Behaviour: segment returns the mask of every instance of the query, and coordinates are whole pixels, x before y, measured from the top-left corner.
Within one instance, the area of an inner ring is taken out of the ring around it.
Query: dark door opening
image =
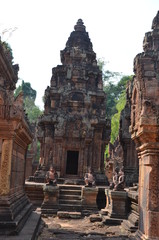
[[[78,161],[79,151],[67,151],[67,155],[66,170],[66,174],[68,174],[77,175],[78,173]]]

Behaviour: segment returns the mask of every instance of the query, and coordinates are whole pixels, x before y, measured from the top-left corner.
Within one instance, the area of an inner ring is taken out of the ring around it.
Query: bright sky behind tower
[[[151,31],[152,21],[159,9],[159,0],[79,0],[13,0],[0,0],[1,11],[0,18],[0,32],[2,40],[7,40],[13,50],[14,62],[19,64],[20,69],[19,74],[19,78],[31,83],[31,85],[37,92],[36,104],[43,109],[42,97],[46,88],[50,83],[52,72],[52,68],[60,64],[60,50],[64,49],[67,40],[74,28],[74,26],[79,18],[82,18],[85,26],[93,45],[93,49],[96,53],[98,58],[104,58],[107,63],[106,68],[111,71],[121,72],[126,75],[133,75],[133,60],[136,55],[142,51],[142,45],[145,32]],[[2,34],[4,29],[16,29],[9,37],[8,33]],[[21,83],[19,79],[18,83]]]

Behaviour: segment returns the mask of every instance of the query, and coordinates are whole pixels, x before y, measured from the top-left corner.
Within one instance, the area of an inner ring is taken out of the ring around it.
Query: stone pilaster
[[[82,187],[82,206],[83,210],[98,210],[96,200],[97,200],[98,188],[96,187]]]
[[[158,239],[159,235],[159,230],[157,226],[159,225],[159,200],[158,196],[159,192],[158,187],[159,177],[158,173],[159,167],[159,143],[148,143],[150,144],[145,144],[141,146],[138,150],[139,150],[140,158],[140,170],[139,191],[139,217],[140,215],[139,222],[139,231],[136,236],[142,236],[143,239]]]
[[[2,153],[0,171],[0,195],[4,195],[2,196],[9,194],[10,190],[10,184],[11,178],[10,180],[11,172],[11,168],[12,154],[13,144],[13,140],[3,140],[2,147]]]

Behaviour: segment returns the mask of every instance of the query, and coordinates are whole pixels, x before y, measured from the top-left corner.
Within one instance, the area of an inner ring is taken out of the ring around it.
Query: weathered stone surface
[[[52,69],[52,76],[50,86],[45,91],[45,109],[44,114],[39,120],[39,139],[41,143],[41,165],[45,166],[46,171],[51,163],[54,165],[60,177],[74,178],[74,177],[82,179],[87,170],[90,165],[96,174],[104,173],[104,154],[106,142],[108,144],[110,133],[110,122],[106,120],[105,105],[106,97],[103,90],[102,73],[97,65],[96,55],[93,50],[91,41],[81,19],[79,19],[75,27],[75,31],[72,32],[66,44],[65,49],[61,53],[61,60],[62,64]]]
[[[108,239],[115,240],[134,239],[132,235],[131,235],[121,227],[121,225],[112,226],[104,224],[101,222],[90,222],[90,221],[89,217],[85,217],[80,219],[63,219],[56,217],[50,218],[52,217],[48,218],[43,218],[44,223],[45,221],[45,226],[41,234],[37,240],[56,239],[60,240],[63,239],[67,240],[65,239],[71,240],[69,239],[79,240],[77,239],[83,240],[87,239],[92,240],[103,240]],[[62,226],[59,229],[58,225]]]
[[[106,208],[108,211],[108,215],[110,218],[125,219],[127,216],[127,192],[123,191],[116,191],[106,190],[105,192],[107,196],[107,199],[108,203],[106,207]]]
[[[126,104],[124,109],[122,110],[120,118],[120,119],[119,140],[121,144],[123,152],[123,164],[125,176],[125,180],[126,186],[132,186],[133,184],[134,183],[138,183],[139,167],[139,163],[136,148],[134,140],[131,139],[131,134],[129,130],[129,128],[131,124],[131,99],[132,95],[133,81],[130,81],[127,86],[126,93]]]
[[[97,206],[96,199],[97,201],[98,188],[96,187],[82,187],[82,199],[83,199],[82,203],[83,209],[87,209],[87,210],[91,209],[93,210],[97,210]]]
[[[64,218],[68,219],[69,218],[73,219],[77,219],[81,218],[81,212],[73,212],[63,211],[59,211],[58,210],[57,215],[59,218]]]
[[[134,187],[133,189],[133,187],[129,189],[128,194],[128,201],[130,205],[130,211],[128,215],[128,219],[123,221],[123,227],[127,230],[131,232],[136,232],[138,230],[139,214],[138,196],[138,191],[137,191],[138,189]]]
[[[0,236],[0,239],[5,240],[3,239],[10,240],[26,240],[37,239],[38,235],[38,229],[40,222],[41,218],[40,214],[39,214],[36,212],[32,212],[28,218],[28,219],[23,228],[18,235],[6,236]]]
[[[144,52],[137,55],[134,61],[134,70],[135,74],[132,98],[131,125],[130,130],[131,130],[132,138],[136,142],[139,159],[139,216],[140,214],[139,223],[139,227],[138,238],[147,239],[159,239],[159,230],[157,226],[159,225],[159,200],[158,196],[159,192],[158,186],[159,178],[159,144],[158,135],[159,127],[158,123],[159,115],[159,87],[158,83],[159,79],[158,77],[159,73],[159,25],[159,10],[153,21],[152,28],[152,32],[146,32],[143,44]]]
[[[92,214],[90,217],[90,222],[101,222],[102,220],[102,216],[101,216],[98,214]]]
[[[32,136],[29,125],[27,121],[23,106],[23,97],[20,93],[14,100],[14,92],[16,83],[18,79],[18,65],[12,65],[11,59],[6,56],[6,52],[1,41],[0,43],[0,235],[17,234],[22,228],[27,219],[31,212],[31,205],[24,191],[25,165],[26,160],[25,158],[27,147],[32,140]]]
[[[44,194],[43,189],[44,183],[38,183],[27,181],[25,181],[25,191],[29,199],[35,208],[37,207],[41,207],[41,205],[44,199]]]
[[[33,176],[37,169],[39,164],[37,160],[37,155],[38,151],[37,146],[37,127],[35,123],[32,123],[31,126],[31,130],[33,134],[33,139],[27,152],[26,162],[25,175],[25,179],[29,179],[30,176]]]
[[[41,209],[42,214],[50,215],[51,214],[57,213],[57,212],[59,205],[59,188],[58,186],[54,186],[48,185],[47,184],[43,186],[44,195],[44,199],[42,204]]]
[[[129,128],[131,124],[131,99],[132,95],[133,81],[129,81],[127,85],[126,94],[126,103],[125,107],[122,111],[120,117],[119,134],[116,140],[113,145],[109,142],[109,147],[110,157],[107,162],[106,167],[106,173],[109,179],[110,184],[113,180],[113,172],[116,167],[122,168],[123,167],[124,168],[125,180],[125,185],[128,186],[132,186],[134,182],[135,183],[138,183],[138,175],[139,163],[135,144],[133,140],[131,139],[131,135],[129,131]]]

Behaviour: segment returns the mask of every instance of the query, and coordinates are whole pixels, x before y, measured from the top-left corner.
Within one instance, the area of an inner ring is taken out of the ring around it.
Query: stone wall
[[[132,95],[131,118],[131,130],[132,138],[135,142],[137,147],[139,161],[139,230],[137,234],[137,238],[148,239],[159,239],[159,231],[158,227],[159,223],[159,197],[158,199],[159,189],[158,185],[159,179],[159,139],[158,135],[159,129],[159,58],[159,10],[152,24],[152,31],[145,34],[145,36],[143,44],[144,52],[137,55],[134,60],[134,71],[135,73],[133,91]]]
[[[32,137],[26,117],[24,112],[22,94],[21,94],[14,100],[14,93],[15,85],[18,79],[18,65],[13,65],[11,60],[6,53],[3,46],[2,42],[0,42],[0,234],[10,234],[19,232],[26,220],[28,216],[31,211],[31,205],[24,191],[25,170],[26,154],[28,144],[32,141]]]

